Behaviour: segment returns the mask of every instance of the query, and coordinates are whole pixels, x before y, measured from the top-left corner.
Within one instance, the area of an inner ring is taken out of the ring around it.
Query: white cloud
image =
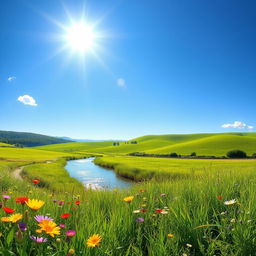
[[[21,102],[26,105],[35,106],[37,106],[37,104],[34,98],[28,95],[22,95],[24,96],[19,96],[17,100]]]
[[[121,87],[125,87],[126,83],[125,79],[121,78],[118,78],[117,81],[117,85]]]
[[[254,127],[250,125],[246,125],[246,124],[240,121],[235,121],[234,123],[230,124],[224,124],[223,123],[222,128],[231,128],[246,129],[253,129]]]
[[[14,81],[16,78],[15,76],[10,76],[10,78],[9,76],[7,80],[10,82]]]

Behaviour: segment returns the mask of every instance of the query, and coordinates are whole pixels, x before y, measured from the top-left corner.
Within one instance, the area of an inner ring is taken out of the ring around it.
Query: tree
[[[230,158],[246,158],[247,156],[247,155],[244,151],[240,150],[232,150],[228,152],[227,153],[227,157]]]
[[[190,156],[195,157],[196,156],[196,152],[192,152]]]
[[[178,157],[178,154],[174,152],[172,154],[171,152],[169,156],[172,157]]]

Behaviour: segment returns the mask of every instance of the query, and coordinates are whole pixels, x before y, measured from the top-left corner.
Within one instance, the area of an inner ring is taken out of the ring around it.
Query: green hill
[[[52,144],[63,143],[70,142],[70,141],[62,139],[44,135],[32,133],[22,132],[4,131],[0,131],[0,142],[10,144],[27,147],[31,147],[43,145]]]
[[[113,141],[97,142],[86,142],[80,143],[78,142],[43,146],[36,148],[46,150],[64,152],[73,152],[75,151],[95,153],[121,154],[125,154],[133,152],[141,152],[159,154],[166,154],[174,152],[184,155],[187,155],[194,151],[199,155],[212,156],[210,155],[221,156],[226,155],[227,151],[235,149],[239,149],[243,150],[249,155],[256,152],[256,133],[222,133],[218,134],[210,133],[208,134],[194,134],[172,135],[150,135],[139,137],[127,142],[120,142],[120,146],[113,146]],[[138,144],[131,144],[131,141],[136,141]]]

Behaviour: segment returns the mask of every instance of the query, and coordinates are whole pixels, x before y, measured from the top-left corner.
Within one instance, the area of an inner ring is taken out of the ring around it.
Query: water
[[[128,188],[132,183],[117,176],[114,171],[101,167],[93,163],[94,158],[88,158],[86,159],[72,160],[68,161],[66,167],[65,165],[65,169],[69,172],[70,176],[75,178],[82,182],[84,185],[86,187],[94,189],[105,189],[124,188]]]

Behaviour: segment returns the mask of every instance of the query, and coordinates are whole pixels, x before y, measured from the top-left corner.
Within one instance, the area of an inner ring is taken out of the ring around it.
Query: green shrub
[[[232,150],[228,152],[227,155],[228,158],[246,158],[247,156],[245,152],[241,150]]]
[[[195,157],[196,156],[196,152],[192,152],[190,156]]]

